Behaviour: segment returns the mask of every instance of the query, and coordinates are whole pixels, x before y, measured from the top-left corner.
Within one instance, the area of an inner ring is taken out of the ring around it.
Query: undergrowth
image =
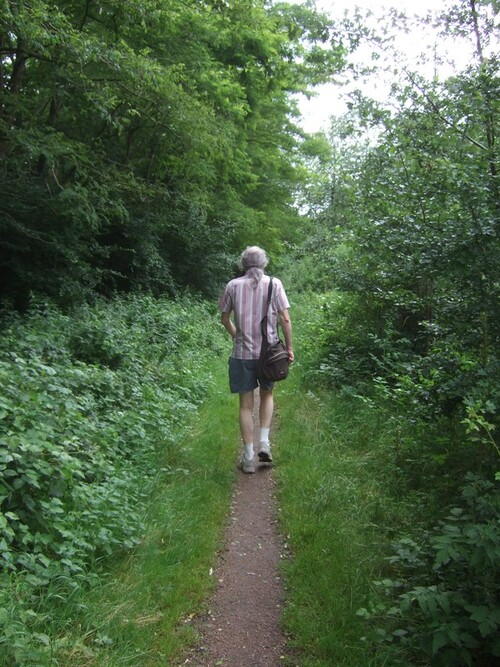
[[[159,483],[173,487],[192,473],[193,461],[180,446],[188,425],[214,385],[209,369],[224,348],[220,331],[206,323],[215,316],[206,305],[188,297],[175,302],[134,297],[89,306],[67,316],[45,304],[35,304],[28,315],[5,317],[1,332],[0,377],[2,392],[0,399],[0,554],[3,572],[0,593],[0,664],[49,666],[66,640],[65,625],[79,617],[82,595],[99,587],[110,563],[144,542],[147,531],[147,510]],[[84,648],[108,645],[108,637],[91,630],[81,641]]]
[[[199,413],[177,442],[174,466],[171,452],[165,451],[158,461],[141,543],[111,565],[94,587],[78,596],[77,603],[55,640],[58,650],[56,663],[64,667],[142,665],[181,664],[197,636],[191,622],[196,614],[204,610],[208,594],[215,582],[211,569],[229,507],[235,474],[234,464],[237,433],[234,398],[227,391],[227,362],[221,360],[211,363],[215,385],[211,388]]]
[[[400,665],[406,667],[492,666],[500,654],[499,641],[500,494],[494,472],[498,466],[493,404],[465,401],[462,411],[448,415],[430,411],[416,400],[419,387],[405,391],[377,376],[360,378],[351,366],[338,376],[318,342],[325,323],[320,306],[322,298],[307,297],[298,310],[299,347],[297,357],[300,373],[287,388],[289,394],[283,408],[277,466],[284,529],[288,536],[293,559],[285,566],[290,600],[284,617],[300,656],[299,667]],[[328,323],[336,320],[334,310],[328,313]],[[328,295],[328,304],[335,304],[336,295]]]

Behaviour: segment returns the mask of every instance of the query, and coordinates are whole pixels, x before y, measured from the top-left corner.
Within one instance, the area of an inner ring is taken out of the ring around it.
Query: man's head
[[[243,271],[247,272],[250,268],[256,268],[262,271],[268,266],[268,258],[264,250],[257,246],[248,246],[243,252],[240,257],[240,265]]]

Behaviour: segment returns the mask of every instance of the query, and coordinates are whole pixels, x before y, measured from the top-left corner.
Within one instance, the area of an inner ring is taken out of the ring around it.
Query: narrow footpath
[[[217,580],[217,585],[207,613],[195,623],[201,638],[200,645],[192,651],[184,664],[194,667],[276,667],[283,664],[286,639],[280,627],[280,620],[284,599],[284,592],[278,566],[284,549],[277,528],[276,508],[273,469],[269,464],[257,464],[256,474],[246,475],[239,471],[225,539],[213,575]],[[257,422],[254,416],[255,430],[254,442],[258,442]],[[258,415],[258,398],[257,393],[254,415]]]

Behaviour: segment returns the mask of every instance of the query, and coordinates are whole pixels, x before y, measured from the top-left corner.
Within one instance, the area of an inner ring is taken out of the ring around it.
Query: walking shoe
[[[260,462],[269,463],[273,461],[269,442],[260,442],[258,449],[258,457]]]
[[[243,455],[239,462],[238,467],[243,473],[248,474],[252,474],[256,472],[255,459],[248,459]]]

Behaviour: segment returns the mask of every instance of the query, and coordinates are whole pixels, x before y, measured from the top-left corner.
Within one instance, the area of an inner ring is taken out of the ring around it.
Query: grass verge
[[[149,665],[174,665],[176,658],[194,637],[189,620],[193,613],[200,610],[213,583],[209,573],[228,511],[234,479],[235,448],[237,441],[237,423],[234,400],[227,390],[226,363],[221,359],[216,370],[214,387],[190,429],[174,453],[169,451],[167,460],[160,463],[154,491],[151,496],[147,528],[143,541],[131,554],[115,563],[106,580],[98,580],[96,587],[74,602],[73,611],[77,611],[75,619],[68,618],[64,635],[59,637],[57,663],[63,667]]]
[[[289,664],[304,667],[369,667],[381,664],[361,639],[368,629],[355,612],[366,603],[372,580],[377,577],[382,558],[377,529],[385,500],[383,492],[370,473],[374,452],[371,442],[370,426],[360,415],[352,412],[353,407],[331,397],[303,396],[298,386],[298,378],[294,378],[284,397],[278,441],[276,470],[282,530],[287,537],[292,557],[284,566],[288,602],[284,617],[285,629],[293,636],[292,647],[300,652],[300,661],[291,660]]]
[[[379,415],[355,397],[308,391],[303,387],[300,370],[302,328],[297,325],[298,363],[280,391],[276,459],[277,496],[280,508],[281,526],[291,551],[291,557],[283,565],[287,595],[287,604],[284,615],[284,627],[291,637],[292,656],[287,664],[296,667],[375,667],[384,663],[362,639],[369,629],[356,612],[367,603],[373,579],[378,577],[382,568],[387,528],[400,510],[384,488],[386,477],[379,459],[383,452],[386,429]]]

